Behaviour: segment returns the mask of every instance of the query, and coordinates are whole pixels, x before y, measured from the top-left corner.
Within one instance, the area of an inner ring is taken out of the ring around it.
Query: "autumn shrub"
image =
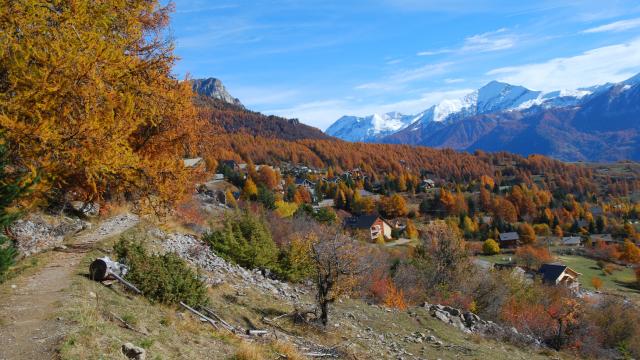
[[[601,289],[603,285],[603,280],[598,277],[594,277],[591,279],[591,283],[593,287],[597,290],[599,290]]]
[[[491,239],[487,239],[483,244],[482,250],[485,255],[495,255],[500,253],[500,249],[499,245],[495,240]]]
[[[182,301],[192,306],[204,305],[208,302],[206,285],[199,279],[197,274],[177,255],[173,253],[168,253],[160,255],[149,254],[141,243],[123,236],[118,243],[114,246],[114,250],[119,260],[128,265],[129,269],[126,278],[142,291],[145,296],[154,301],[169,304],[176,304]]]

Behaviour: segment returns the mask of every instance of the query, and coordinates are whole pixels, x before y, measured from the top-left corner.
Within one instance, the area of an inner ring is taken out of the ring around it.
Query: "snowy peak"
[[[522,110],[534,107],[540,107],[544,109],[579,106],[595,96],[609,90],[616,90],[614,96],[640,85],[640,74],[614,85],[610,83],[572,90],[567,89],[545,92],[530,90],[525,87],[497,81],[492,81],[478,89],[460,98],[446,99],[415,115],[405,115],[395,112],[384,114],[376,114],[366,117],[344,116],[327,129],[327,134],[349,141],[377,141],[383,137],[399,132],[406,133],[416,132],[425,134],[446,125],[456,123],[472,116]]]
[[[348,116],[344,116],[339,119],[328,128],[324,133],[349,141],[374,141],[380,138],[403,129],[411,123],[414,117],[409,115],[404,115],[398,112],[391,112],[384,114],[374,114],[366,117]]]

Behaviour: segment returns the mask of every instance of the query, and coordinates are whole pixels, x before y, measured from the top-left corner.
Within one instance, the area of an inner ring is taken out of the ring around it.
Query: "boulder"
[[[99,215],[100,205],[96,203],[92,202],[75,201],[71,201],[69,204],[73,210],[77,212],[82,215],[89,217],[95,217]]]
[[[135,360],[142,360],[146,359],[146,352],[143,348],[139,347],[136,346],[131,343],[124,343],[121,348],[122,352],[127,358]]]

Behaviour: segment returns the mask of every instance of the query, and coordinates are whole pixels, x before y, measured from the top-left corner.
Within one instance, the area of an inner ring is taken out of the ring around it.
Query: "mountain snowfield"
[[[362,118],[346,116],[327,129],[327,134],[350,141],[365,141],[425,146],[466,151],[506,151],[523,155],[542,154],[566,161],[603,161],[640,160],[640,74],[623,81],[572,90],[560,90],[548,92],[534,91],[521,86],[494,81],[460,98],[444,100],[413,116],[394,113],[383,115],[374,115]]]
[[[387,136],[405,129],[409,131],[416,131],[433,127],[432,122],[439,123],[450,123],[471,116],[513,110],[522,110],[535,106],[552,107],[573,106],[579,103],[580,99],[612,84],[597,86],[588,89],[560,90],[549,92],[534,91],[523,87],[497,81],[492,81],[481,88],[472,92],[461,98],[445,99],[416,115],[406,115],[396,112],[384,114],[375,114],[363,117],[353,116],[343,116],[331,125],[324,133],[348,141],[378,142]],[[640,81],[639,74],[635,80]]]

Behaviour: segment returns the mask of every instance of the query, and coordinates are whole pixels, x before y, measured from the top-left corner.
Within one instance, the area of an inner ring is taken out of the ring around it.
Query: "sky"
[[[235,0],[174,0],[174,10],[169,30],[179,59],[174,69],[176,76],[196,78],[215,77],[221,79],[230,93],[251,110],[293,118],[324,130],[342,115],[365,115],[395,111],[407,114],[415,114],[444,99],[460,97],[492,80],[497,80],[542,91],[570,89],[623,80],[640,72],[640,3],[636,0],[553,0],[522,1],[484,0],[467,1],[397,0]]]

